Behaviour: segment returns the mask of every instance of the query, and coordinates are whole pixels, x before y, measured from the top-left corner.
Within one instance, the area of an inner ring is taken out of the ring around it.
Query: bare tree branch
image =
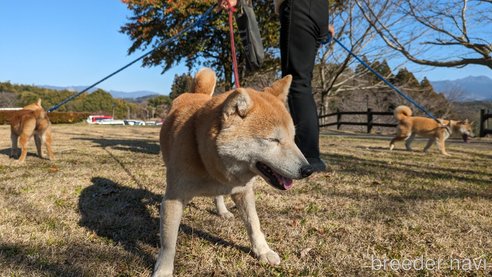
[[[492,69],[492,39],[491,34],[480,30],[486,30],[492,28],[492,20],[490,19],[480,22],[481,28],[468,29],[469,16],[474,22],[478,21],[472,16],[484,14],[483,7],[477,7],[480,3],[472,5],[468,0],[455,0],[446,5],[439,1],[425,4],[421,1],[409,0],[397,1],[392,4],[402,6],[400,13],[406,16],[407,28],[409,33],[412,29],[423,28],[429,31],[427,40],[418,37],[411,39],[395,32],[395,29],[388,26],[388,22],[382,22],[376,11],[375,1],[361,0],[355,1],[363,16],[376,31],[379,36],[388,46],[404,55],[407,59],[418,64],[442,67],[461,67],[472,64],[484,66]],[[422,55],[415,52],[419,45],[426,45],[430,47],[453,47],[453,51],[460,49],[461,55],[453,55],[443,58],[444,49],[439,50],[440,56],[426,55],[424,50]],[[480,0],[481,6],[487,5],[487,11],[492,12],[492,6],[488,6],[492,1],[488,0]],[[470,31],[476,31],[482,37],[471,39]],[[472,8],[478,11],[475,13],[471,12]],[[443,40],[443,36],[449,38]],[[412,27],[411,21],[415,22]],[[414,24],[419,23],[420,27]]]

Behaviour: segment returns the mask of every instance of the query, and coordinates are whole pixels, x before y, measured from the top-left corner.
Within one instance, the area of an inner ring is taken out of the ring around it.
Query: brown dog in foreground
[[[247,88],[239,88],[212,97],[216,83],[215,73],[210,69],[204,68],[197,73],[191,92],[182,94],[173,101],[172,107],[160,131],[160,145],[166,167],[166,191],[161,205],[160,216],[160,231],[161,249],[155,265],[154,277],[173,276],[174,259],[180,223],[184,207],[195,197],[203,196],[216,197],[217,208],[220,214],[228,213],[223,201],[222,195],[230,195],[242,217],[250,240],[252,253],[261,261],[273,265],[278,265],[281,260],[279,255],[270,248],[262,231],[255,206],[254,184],[257,176],[261,176],[270,185],[280,190],[292,189],[293,180],[307,177],[310,173],[303,172],[301,168],[310,165],[294,142],[295,128],[291,117],[286,108],[287,97],[293,76],[288,75],[260,91]]]
[[[24,107],[23,109],[15,113],[10,120],[11,130],[11,139],[12,143],[11,156],[13,157],[17,154],[18,144],[19,142],[21,149],[21,154],[18,162],[24,162],[27,155],[27,147],[29,139],[34,135],[34,137],[38,155],[41,159],[43,157],[42,150],[42,144],[46,145],[49,159],[53,161],[54,155],[51,146],[52,142],[51,127],[51,122],[50,122],[46,111],[41,107],[41,98],[37,102]]]
[[[398,122],[397,133],[390,143],[390,150],[394,149],[394,143],[397,141],[405,140],[405,145],[407,150],[412,151],[411,144],[416,135],[417,135],[429,138],[427,145],[423,148],[425,153],[435,141],[441,153],[449,156],[445,148],[445,140],[449,138],[454,133],[458,133],[463,137],[464,142],[468,142],[469,138],[474,136],[471,123],[467,120],[464,121],[448,120],[439,119],[440,123],[430,118],[413,116],[410,108],[401,104],[394,111],[394,115]]]

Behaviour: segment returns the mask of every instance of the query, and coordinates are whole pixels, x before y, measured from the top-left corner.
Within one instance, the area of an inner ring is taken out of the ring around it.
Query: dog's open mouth
[[[289,178],[283,176],[273,171],[270,167],[263,163],[257,161],[256,165],[257,169],[262,173],[264,178],[269,184],[278,189],[282,190],[286,190],[290,189],[293,185],[293,180]]]

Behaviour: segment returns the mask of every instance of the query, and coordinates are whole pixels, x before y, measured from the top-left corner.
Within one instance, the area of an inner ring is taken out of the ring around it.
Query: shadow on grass
[[[407,162],[400,161],[397,163],[401,166],[409,168],[417,167],[410,159],[417,159],[420,157],[432,156],[432,155],[449,159],[457,158],[452,156],[446,157],[439,153],[427,153],[413,149],[411,152],[405,149],[394,149],[390,152],[408,155],[413,155],[404,161]],[[479,174],[483,176],[488,176],[492,177],[492,172],[481,172],[473,170],[458,168],[460,169],[445,167],[439,167],[434,164],[431,169],[433,171],[437,171],[441,173],[446,173],[449,177],[454,178],[455,176],[451,174],[461,175],[472,174]],[[481,155],[473,152],[459,151],[453,150],[453,152],[458,152],[462,154],[466,154],[474,157],[478,156],[479,158],[483,156],[486,161],[489,161],[486,159],[492,158],[492,156],[488,156],[485,154]],[[362,147],[358,146],[354,148],[364,149],[376,152],[390,151],[389,149],[381,147]],[[365,160],[377,164],[388,164],[384,162],[370,160]],[[348,158],[348,155],[343,155]]]
[[[471,157],[478,157],[487,161],[489,161],[492,159],[492,155],[484,153],[479,153],[470,151],[466,151],[463,149],[452,149],[450,152],[451,155],[453,155],[453,153],[459,153],[463,155],[468,155]],[[489,148],[492,149],[492,146]]]
[[[448,140],[445,145],[447,150],[450,155],[451,153],[451,158],[457,154],[468,155],[471,157],[487,160],[492,159],[492,155],[478,151],[485,150],[492,150],[492,144],[489,142],[481,142],[463,143],[462,141],[458,140],[451,142]],[[426,155],[441,155],[435,143],[429,148],[429,153],[425,153],[423,150],[425,145],[424,142],[421,146],[416,144],[412,145],[412,149],[413,154]],[[389,144],[388,147],[377,147],[371,146],[367,147],[361,146],[354,147],[360,149],[365,149],[375,151],[389,151]],[[395,148],[391,151],[395,152],[399,152],[403,151],[409,153],[405,148],[404,143],[395,143]]]
[[[29,276],[84,276],[84,270],[70,261],[71,253],[81,251],[82,246],[73,245],[68,249],[66,250],[64,262],[52,262],[46,257],[50,257],[52,254],[50,250],[45,248],[39,249],[41,248],[31,245],[26,245],[7,243],[0,243],[0,264],[4,262],[15,272],[16,270],[21,269],[30,273]],[[21,276],[13,274],[10,276]]]
[[[11,148],[8,148],[0,150],[0,154],[8,156],[9,158],[18,159],[20,157],[21,151],[19,148],[17,152],[13,157],[10,156],[11,152]],[[38,153],[29,152],[28,150],[27,157],[35,157],[39,158],[37,154]]]
[[[94,231],[99,236],[105,238],[123,246],[129,252],[142,258],[145,264],[150,267],[155,263],[155,257],[148,249],[149,246],[155,249],[159,249],[159,217],[153,217],[149,211],[148,206],[154,206],[158,210],[162,197],[144,189],[138,189],[126,187],[105,178],[96,177],[91,180],[93,184],[82,191],[79,200],[79,209],[81,216],[79,225]],[[235,248],[246,253],[250,253],[250,249],[224,240],[218,237],[184,224],[180,224],[180,231],[188,236],[194,236],[210,242],[212,244]]]
[[[476,197],[492,199],[492,193],[488,189],[492,184],[492,175],[468,169],[454,169],[442,167],[434,167],[424,168],[420,165],[415,165],[403,162],[398,162],[390,164],[385,161],[380,161],[367,159],[350,155],[336,154],[332,154],[322,156],[330,164],[335,164],[341,168],[336,171],[356,175],[369,176],[386,186],[390,186],[392,190],[400,191],[397,196],[369,194],[365,195],[340,195],[342,196],[359,199],[362,198],[370,198],[387,197],[391,200],[399,202],[410,200],[433,200],[453,198],[461,198]],[[420,186],[407,186],[404,181],[414,179],[423,179],[437,182],[435,184],[429,183],[424,183]],[[457,181],[463,182],[463,186],[449,187],[439,187],[439,182],[446,181]],[[399,184],[387,185],[385,182],[393,183],[395,181],[400,182]],[[395,173],[399,176],[399,180],[394,180]],[[469,184],[480,185],[470,187]]]
[[[7,148],[5,149],[0,150],[0,155],[4,155],[10,158],[11,159],[18,160],[21,154],[21,152],[20,147],[17,152],[13,157],[11,156],[10,155],[10,148]],[[33,158],[41,160],[45,160],[49,161],[46,154],[41,158],[39,157],[37,153],[27,151],[26,159],[29,158],[29,159]]]
[[[122,139],[114,139],[96,138],[92,138],[76,137],[71,139],[75,140],[90,141],[96,143],[102,148],[109,147],[116,150],[119,150],[135,152],[149,154],[160,154],[160,147],[157,141],[151,140]]]
[[[147,266],[152,266],[154,259],[149,252],[142,248],[142,243],[154,247],[158,247],[159,243],[158,232],[159,225],[158,218],[153,218],[146,207],[148,205],[158,205],[161,197],[154,194],[144,189],[139,189],[129,188],[118,184],[108,179],[96,177],[91,180],[93,184],[82,191],[79,200],[79,209],[81,216],[79,224],[80,225],[94,231],[99,236],[108,239],[122,245],[126,250],[143,258]]]
[[[87,270],[83,267],[84,263],[87,259],[86,255],[80,255],[80,253],[93,253],[94,249],[88,249],[87,245],[83,245],[72,242],[66,247],[58,247],[43,243],[37,240],[36,236],[33,234],[28,242],[10,242],[16,238],[4,237],[0,237],[0,265],[2,269],[9,269],[13,272],[8,276],[23,276],[15,273],[21,271],[29,273],[28,276],[85,276]],[[0,201],[4,200],[6,205],[15,209],[19,216],[32,223],[29,227],[35,228],[50,225],[52,229],[62,225],[58,220],[59,216],[55,215],[37,207],[25,199],[24,195],[19,195],[16,197],[6,197]],[[7,272],[0,272],[0,276],[7,276]],[[20,226],[21,229],[25,226]]]
[[[340,167],[340,171],[352,174],[368,175],[376,177],[380,176],[384,176],[390,173],[397,173],[408,178],[421,178],[438,181],[441,180],[456,180],[468,183],[482,184],[487,185],[492,185],[492,180],[488,180],[485,178],[478,177],[475,175],[480,175],[486,177],[492,176],[491,174],[467,169],[461,169],[438,167],[425,168],[421,165],[409,163],[392,161],[392,163],[385,161],[372,160],[350,155],[336,154],[331,153],[328,155],[323,155],[323,159],[327,161],[330,164],[335,164]]]
[[[0,154],[2,155],[5,155],[10,157],[11,149],[12,148],[8,148],[0,150]]]

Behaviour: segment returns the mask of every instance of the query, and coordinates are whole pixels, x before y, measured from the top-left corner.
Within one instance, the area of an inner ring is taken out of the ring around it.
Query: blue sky
[[[139,56],[140,52],[128,56],[127,51],[132,43],[127,36],[119,32],[120,27],[127,22],[127,18],[131,14],[120,0],[86,0],[82,1],[66,0],[0,0],[0,81],[8,81],[19,84],[28,84],[62,86],[90,85]],[[174,75],[187,72],[187,68],[183,66],[174,67],[162,76],[160,67],[144,68],[138,63],[98,86],[107,90],[130,91],[147,90],[168,94]],[[492,71],[485,67],[471,66],[460,69],[435,69],[410,64],[406,66],[411,70],[420,70],[416,75],[420,79],[426,76],[431,80],[459,79],[471,75],[485,75],[492,79]]]
[[[89,85],[97,81],[141,55],[141,52],[128,56],[127,51],[131,44],[130,38],[118,31],[131,14],[120,0],[86,0],[82,1],[44,0],[0,0],[0,81],[11,81],[11,83],[63,86]],[[126,91],[149,90],[167,94],[175,74],[185,73],[187,68],[179,65],[162,75],[159,67],[147,68],[141,67],[141,63],[137,63],[119,74],[99,85],[102,89]]]

